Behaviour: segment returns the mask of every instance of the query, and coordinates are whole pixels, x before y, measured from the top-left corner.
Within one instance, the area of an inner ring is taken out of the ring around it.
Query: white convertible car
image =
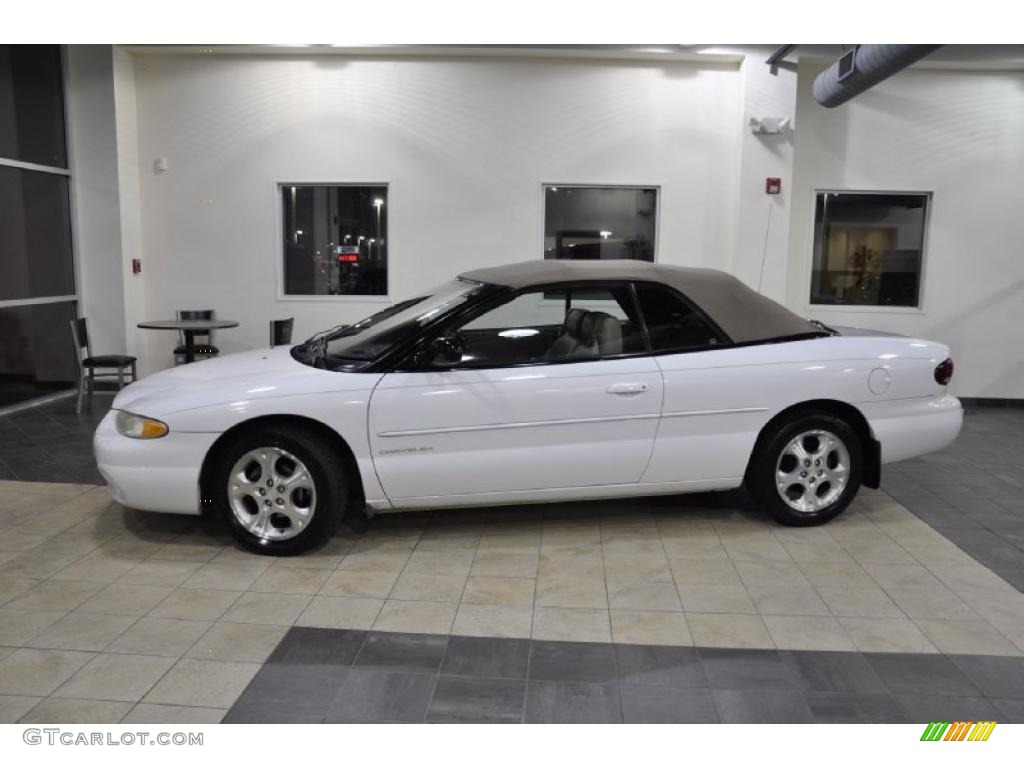
[[[267,554],[295,554],[329,537],[342,519],[396,510],[603,498],[747,488],[760,507],[788,526],[827,522],[846,509],[861,485],[878,487],[881,464],[939,450],[953,441],[962,425],[961,404],[945,390],[954,370],[947,346],[925,340],[828,327],[802,319],[723,272],[654,265],[637,261],[540,261],[479,269],[356,323],[322,332],[300,345],[246,352],[173,368],[134,383],[119,394],[93,439],[98,465],[116,501],[147,511],[221,515],[242,545]]]

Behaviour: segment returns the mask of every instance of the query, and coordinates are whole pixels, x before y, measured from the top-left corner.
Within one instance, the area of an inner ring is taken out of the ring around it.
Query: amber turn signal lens
[[[164,436],[168,431],[167,427],[163,423],[148,419],[142,422],[140,438],[154,438]]]
[[[118,411],[116,416],[115,425],[118,432],[125,436],[140,439],[150,439],[163,437],[168,433],[169,429],[166,424],[158,420],[122,411]]]
[[[947,358],[935,368],[934,377],[937,383],[944,386],[948,384],[952,377],[954,372],[954,363],[951,358]]]

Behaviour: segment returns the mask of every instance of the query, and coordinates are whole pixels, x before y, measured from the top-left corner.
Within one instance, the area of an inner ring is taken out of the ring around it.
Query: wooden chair
[[[91,398],[95,388],[96,378],[117,378],[119,391],[125,386],[125,371],[130,370],[131,382],[137,381],[137,357],[122,354],[100,355],[93,355],[89,339],[86,317],[69,321],[77,361],[78,391],[76,413],[81,413],[83,399],[87,390]],[[110,372],[97,373],[97,369],[116,369]],[[86,355],[82,358],[82,349],[86,350]]]
[[[270,321],[270,346],[287,345],[291,343],[294,321],[294,317],[290,318]]]

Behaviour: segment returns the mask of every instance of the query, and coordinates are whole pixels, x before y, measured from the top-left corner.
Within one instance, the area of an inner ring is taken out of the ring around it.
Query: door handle
[[[616,383],[607,388],[607,393],[618,395],[626,395],[639,394],[647,391],[648,385],[644,383]]]

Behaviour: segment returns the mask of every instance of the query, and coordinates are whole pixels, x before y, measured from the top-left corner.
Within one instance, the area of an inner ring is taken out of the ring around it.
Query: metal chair
[[[137,357],[122,354],[102,355],[93,355],[89,339],[86,317],[69,321],[77,362],[78,393],[75,413],[81,413],[83,399],[88,390],[91,399],[97,378],[118,378],[118,390],[124,389],[126,369],[130,369],[131,382],[135,382],[137,378]],[[97,369],[116,369],[116,372],[96,373]],[[87,356],[82,357],[81,351],[84,347]]]
[[[194,332],[195,346],[195,359],[199,360],[219,355],[219,350],[213,343],[213,330],[208,330],[207,332]],[[176,310],[176,320],[216,320],[214,310]],[[182,365],[185,361],[187,347],[183,331],[179,331],[179,345],[173,350],[175,365]],[[200,337],[205,338],[205,343],[199,341]]]
[[[270,342],[271,346],[286,345],[291,343],[294,321],[294,317],[290,318],[270,321]]]

